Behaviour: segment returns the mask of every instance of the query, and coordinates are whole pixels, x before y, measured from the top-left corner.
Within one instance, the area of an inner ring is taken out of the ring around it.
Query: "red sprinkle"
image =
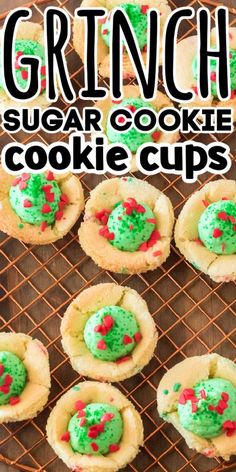
[[[197,86],[193,86],[191,87],[195,94],[198,95],[198,90]]]
[[[100,235],[109,240],[114,240],[114,238],[115,236],[113,232],[109,232],[108,228],[109,227],[105,226],[104,227],[99,229],[99,235]]]
[[[94,327],[94,331],[101,334],[102,336],[106,336],[107,332],[107,330],[105,326],[101,324],[99,325],[98,325]]]
[[[225,434],[229,437],[233,435],[235,433],[236,429],[236,422],[234,421],[233,421],[228,420],[224,422],[222,428],[223,426],[223,430],[227,433]]]
[[[21,73],[22,79],[25,80],[28,78],[28,71],[22,70]]]
[[[28,200],[24,200],[23,204],[24,208],[29,208],[33,206],[31,202]]]
[[[78,411],[83,410],[86,406],[86,405],[83,401],[79,400],[77,402],[76,400],[75,406],[75,410]]]
[[[229,399],[229,397],[228,393],[224,392],[222,392],[221,397],[226,403]]]
[[[69,204],[69,198],[66,194],[62,193],[64,194],[61,194],[60,199],[62,201],[67,205]]]
[[[107,209],[103,209],[95,213],[95,217],[104,225],[106,225],[108,221],[109,216],[111,212],[112,211]]]
[[[108,315],[106,315],[103,319],[103,324],[104,324],[107,331],[111,330],[113,328],[114,324],[114,320],[112,316]]]
[[[132,105],[127,105],[126,108],[129,109],[133,114],[136,110],[136,107]]]
[[[104,29],[102,32],[103,35],[107,35],[108,31],[108,29]]]
[[[104,425],[101,421],[101,423],[96,425],[97,430],[99,434],[104,432]]]
[[[141,13],[143,14],[147,14],[147,12],[149,8],[149,6],[147,5],[141,5]]]
[[[30,178],[30,174],[27,173],[23,173],[21,177],[22,180],[25,181],[29,180]]]
[[[125,118],[122,116],[118,117],[118,121],[117,119],[118,123],[124,123],[125,122]]]
[[[128,361],[132,359],[131,356],[126,356],[122,357],[116,360],[116,364],[118,364],[118,365],[124,362]]]
[[[97,349],[102,350],[106,350],[107,347],[105,341],[103,340],[99,340],[101,341],[98,341],[97,345]]]
[[[210,78],[212,82],[216,82],[216,72],[213,71],[212,73],[211,71]]]
[[[86,412],[83,410],[79,410],[77,416],[77,418],[82,418],[86,416]]]
[[[236,220],[234,216],[230,215],[228,217],[229,221],[233,224],[236,223]]]
[[[20,402],[20,398],[16,396],[17,397],[10,397],[10,398],[9,402],[11,406],[13,406],[19,403]]]
[[[97,429],[96,426],[96,425],[94,426],[89,429],[88,436],[89,438],[96,439],[98,435],[99,434]]]
[[[117,452],[120,448],[121,447],[117,444],[111,444],[109,447],[109,451],[112,453]]]
[[[202,200],[203,205],[207,208],[209,205],[210,204],[209,201],[205,200]]]
[[[218,219],[225,221],[227,220],[227,216],[226,212],[222,211],[223,212],[219,212],[217,216]]]
[[[195,241],[193,242],[195,242],[200,245],[203,245],[202,241],[198,238],[197,238],[193,240]]]
[[[159,251],[155,251],[153,254],[154,257],[158,257],[158,256],[162,255],[162,251],[158,250]]]
[[[13,180],[11,185],[13,186],[17,186],[21,180],[21,179],[22,178],[18,177]]]
[[[142,337],[141,333],[139,332],[138,332],[134,334],[134,339],[136,343],[139,343],[141,341]]]
[[[208,408],[209,411],[215,411],[215,407],[213,405],[209,405]]]
[[[99,449],[98,445],[94,442],[90,444],[92,445],[91,446],[94,452],[97,452]]]
[[[51,189],[53,188],[51,184],[46,184],[48,185],[45,185],[41,187],[42,191],[46,193],[50,193]]]
[[[51,203],[54,202],[55,198],[55,197],[54,193],[46,193],[45,196],[46,200]]]
[[[140,251],[145,252],[149,249],[148,248],[147,242],[145,242],[141,244],[138,249]]]
[[[0,364],[0,376],[2,376],[4,372],[4,368],[5,369],[3,364]]]
[[[49,171],[46,178],[48,181],[52,181],[55,180],[53,172]]]
[[[85,425],[86,421],[85,417],[83,417],[80,421],[80,427],[83,427]]]
[[[192,413],[195,413],[198,409],[197,405],[194,403],[192,403]]]
[[[114,417],[114,414],[112,413],[106,413],[101,417],[101,421],[102,423],[111,421]]]
[[[41,75],[45,76],[46,74],[46,66],[45,65],[41,67]]]
[[[47,227],[47,224],[44,220],[41,224],[40,228],[43,233],[45,231]]]
[[[41,211],[43,214],[46,214],[51,212],[52,211],[51,207],[47,204],[43,204]]]
[[[225,243],[222,243],[221,249],[222,247],[222,252],[226,251],[225,250]]]
[[[19,189],[22,190],[26,189],[27,187],[27,183],[25,181],[21,180],[20,179],[19,185]]]
[[[152,133],[152,137],[153,141],[157,142],[160,138],[161,133],[158,131],[154,131],[156,132]]]
[[[8,394],[10,389],[9,385],[4,385],[0,386],[0,392],[2,392],[4,394]]]
[[[156,224],[156,220],[153,218],[148,218],[146,221],[149,223]]]
[[[212,236],[215,238],[221,237],[223,233],[219,228],[215,228],[213,231]]]
[[[41,89],[45,89],[46,87],[46,79],[42,79],[44,80],[41,80]]]
[[[67,432],[63,433],[60,438],[61,441],[69,442],[70,440],[70,434],[68,430]]]
[[[124,335],[123,340],[123,344],[126,345],[131,344],[133,341],[131,337],[127,335]]]
[[[158,230],[154,230],[151,235],[148,241],[147,240],[147,244],[148,248],[149,248],[155,245],[156,242],[161,239],[161,236]]]
[[[112,100],[112,103],[117,104],[119,104],[123,101],[121,100]]]
[[[206,399],[206,393],[204,389],[203,388],[200,392],[201,397],[202,399]]]
[[[12,376],[11,376],[8,374],[7,373],[4,379],[4,386],[10,386],[12,384],[13,380]]]
[[[63,211],[60,211],[60,210],[56,212],[55,214],[55,218],[58,222],[59,221],[63,218]]]

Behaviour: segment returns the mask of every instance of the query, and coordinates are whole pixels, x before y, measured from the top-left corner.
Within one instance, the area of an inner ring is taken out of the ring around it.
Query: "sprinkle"
[[[111,444],[109,447],[109,451],[112,453],[117,452],[120,448],[121,447],[117,444]]]
[[[77,418],[82,418],[86,416],[86,412],[83,410],[79,410],[77,416]]]
[[[166,389],[164,389],[163,392],[164,395],[168,395],[169,391]]]
[[[215,411],[215,407],[213,405],[209,405],[208,408],[209,411]]]
[[[18,177],[13,180],[11,185],[13,186],[17,186],[21,180],[21,179],[22,178]]]
[[[234,225],[233,228],[234,231],[236,231],[236,225]]]
[[[55,180],[53,172],[49,171],[48,172],[46,179],[49,181],[51,181]]]
[[[136,343],[139,343],[141,341],[142,337],[141,333],[139,332],[138,332],[134,334],[134,339]]]
[[[231,92],[230,99],[234,99],[235,98],[236,90],[232,90]]]
[[[234,224],[235,222],[236,224],[236,220],[234,216],[230,215],[229,214],[228,218],[230,222]]]
[[[200,245],[203,245],[202,241],[198,238],[194,239],[193,241]]]
[[[118,364],[118,365],[124,362],[128,361],[132,359],[131,356],[126,356],[122,357],[116,360],[116,364]]]
[[[67,432],[63,433],[60,438],[61,441],[69,442],[70,440],[70,434],[68,430]]]
[[[113,232],[109,232],[108,228],[109,227],[105,226],[104,227],[99,229],[99,235],[100,235],[109,240],[114,240],[115,236]]]
[[[134,225],[131,224],[129,227],[129,231],[130,229],[132,232]]]
[[[86,406],[86,405],[83,401],[79,400],[77,402],[76,400],[75,406],[75,410],[78,411],[83,410]]]
[[[131,344],[133,342],[131,337],[127,335],[124,335],[123,340],[123,344],[126,345]]]
[[[60,210],[56,212],[55,214],[55,218],[58,222],[59,221],[62,219],[63,215],[63,211],[60,211]]]
[[[234,421],[232,421],[228,420],[224,422],[222,427],[228,437],[232,436],[236,430],[236,422]]]
[[[141,244],[138,249],[139,251],[146,252],[148,249],[147,242],[145,242]]]
[[[222,248],[222,252],[226,251],[225,250],[225,246],[226,248],[225,243],[222,243],[221,248]]]
[[[124,123],[125,122],[125,118],[122,116],[120,116],[117,121],[119,122],[117,123]]]
[[[13,406],[19,403],[20,402],[20,398],[16,396],[14,397],[10,397],[10,398],[9,402],[11,406]]]
[[[83,427],[85,425],[86,421],[85,417],[83,417],[80,421],[80,427]]]
[[[55,198],[55,197],[54,193],[46,193],[45,195],[46,201],[50,202],[50,203],[54,202]]]
[[[27,188],[27,183],[25,181],[21,180],[19,183],[19,188],[21,191]]]
[[[197,86],[193,86],[191,87],[195,94],[198,95],[198,90]]]
[[[106,326],[101,324],[94,327],[94,332],[99,333],[103,336],[106,336],[107,332]]]
[[[229,397],[228,393],[224,392],[222,392],[221,397],[226,403],[229,399]]]
[[[25,181],[29,180],[30,178],[30,174],[28,173],[23,173],[21,177],[22,180]]]
[[[91,447],[95,453],[96,452],[100,449],[99,448],[98,445],[94,442],[92,444],[91,442]]]
[[[108,29],[104,29],[102,32],[103,35],[107,35],[108,31]]]
[[[99,434],[104,432],[104,424],[102,423],[98,424],[97,423],[96,427]]]
[[[10,389],[9,385],[3,385],[1,386],[0,387],[0,392],[4,394],[8,394]]]
[[[99,18],[99,23],[102,24],[106,23],[107,19],[107,17],[103,18]]]
[[[225,221],[227,220],[227,216],[226,212],[222,211],[223,212],[219,212],[217,216],[218,219]]]
[[[12,384],[13,380],[12,376],[11,376],[8,374],[7,373],[4,379],[4,386],[10,386]]]
[[[114,417],[114,414],[112,413],[106,413],[101,417],[101,421],[102,423],[106,422],[110,422]]]
[[[4,372],[4,368],[5,369],[3,364],[0,364],[0,376],[2,376]]]
[[[96,439],[98,435],[99,434],[97,429],[96,426],[96,425],[94,426],[89,429],[88,436],[89,438]]]
[[[149,223],[156,224],[156,220],[153,218],[148,218],[146,221]]]
[[[154,230],[151,235],[148,241],[147,240],[147,244],[148,248],[149,248],[155,245],[156,242],[161,239],[161,236],[158,230]]]
[[[18,225],[19,229],[23,229],[24,228],[24,224],[20,223]]]
[[[111,212],[112,211],[107,209],[103,209],[95,213],[95,217],[104,225],[106,225],[108,221],[109,216]]]
[[[123,101],[121,100],[112,100],[112,103],[117,104],[119,104]]]
[[[24,200],[23,204],[24,208],[29,208],[33,206],[31,202],[28,200]]]
[[[213,231],[212,236],[215,238],[221,237],[223,233],[219,228],[215,228]]]
[[[69,197],[65,194],[63,193],[62,195],[61,193],[60,200],[66,204],[67,206],[69,203]]]
[[[43,233],[46,229],[47,227],[47,225],[46,220],[45,222],[44,220],[41,224],[40,229]]]
[[[43,204],[41,211],[43,214],[50,213],[52,211],[51,207],[47,204]]]
[[[114,325],[114,320],[112,316],[108,315],[106,315],[103,319],[103,323],[105,326],[106,330],[108,330],[108,331],[112,329]]]
[[[197,405],[194,403],[192,405],[192,413],[195,413],[198,409]]]
[[[99,340],[101,341],[98,341],[97,345],[97,349],[102,350],[106,350],[107,347],[105,341],[103,340]]]
[[[212,71],[210,75],[210,78],[212,82],[216,82],[216,72]]]
[[[41,75],[45,76],[46,74],[46,66],[45,65],[41,67]]]
[[[229,200],[227,197],[222,197],[223,202],[224,201]]]
[[[201,390],[200,391],[200,395],[202,399],[206,399],[206,393],[204,389],[203,389]]]
[[[46,79],[42,79],[44,80],[41,80],[41,89],[45,89],[46,87]]]
[[[133,114],[136,110],[136,107],[132,105],[127,105],[126,108],[129,109]]]
[[[51,184],[46,184],[48,185],[45,185],[41,187],[42,191],[46,193],[50,193],[50,192],[53,187]]]
[[[28,78],[28,71],[24,70],[22,70],[21,73],[22,79],[25,80]]]
[[[210,204],[209,201],[206,200],[202,200],[203,205],[207,208]]]
[[[143,14],[147,14],[147,12],[149,8],[149,6],[147,5],[141,5],[141,13]]]
[[[158,250],[159,251],[155,251],[153,254],[154,257],[158,257],[158,256],[162,255],[162,251]]]
[[[161,133],[158,131],[154,131],[156,132],[152,133],[152,137],[153,141],[157,142],[160,138]]]
[[[181,383],[175,383],[173,386],[173,390],[174,392],[178,392],[181,386]]]
[[[146,44],[143,48],[143,52],[145,52],[146,54],[147,50],[147,46]]]

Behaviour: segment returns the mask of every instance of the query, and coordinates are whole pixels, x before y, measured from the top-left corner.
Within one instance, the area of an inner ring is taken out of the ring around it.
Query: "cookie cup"
[[[230,437],[224,433],[217,437],[210,439],[206,439],[196,435],[186,429],[181,425],[177,409],[178,399],[184,389],[192,388],[196,384],[201,381],[211,378],[220,378],[230,381],[236,388],[236,373],[235,364],[231,361],[217,354],[209,354],[205,355],[190,357],[179,363],[169,370],[164,376],[159,384],[157,392],[158,414],[168,422],[172,424],[183,437],[189,447],[209,457],[221,457],[226,460],[229,460],[231,455],[236,454],[236,447],[235,434]],[[173,387],[178,382],[181,386],[178,391],[174,391]]]
[[[128,1],[120,0],[122,1],[114,0],[83,0],[81,4],[81,8],[101,8],[101,6],[108,9],[108,14],[113,9],[125,3],[145,6],[146,5],[150,8],[157,8],[160,12],[160,42],[159,63],[161,66],[162,58],[162,41],[165,23],[171,12],[168,2],[159,0],[158,1],[150,0],[152,1],[142,0]],[[101,24],[99,22],[97,42],[97,59],[99,66],[99,73],[101,77],[108,78],[110,77],[110,54],[108,46],[105,43],[101,34]],[[73,37],[73,42],[75,50],[78,54],[83,62],[85,62],[85,33],[84,20],[77,18],[74,20]],[[123,54],[123,79],[137,78],[128,54]],[[147,52],[141,51],[142,58],[145,65],[147,61]]]
[[[4,112],[8,108],[21,108],[25,106],[29,108],[39,107],[43,109],[48,107],[51,102],[47,101],[45,94],[41,94],[34,99],[25,103],[21,101],[14,100],[8,96],[4,90],[0,90],[0,113]],[[30,40],[35,41],[44,46],[44,34],[43,29],[41,25],[37,23],[26,21],[19,23],[16,34],[16,40]],[[0,48],[1,46],[3,37],[2,30],[0,32]]]
[[[106,126],[110,110],[114,103],[109,95],[107,99],[100,101],[96,102],[95,107],[102,112],[103,116],[102,123],[103,133],[106,134]],[[153,101],[149,102],[157,112],[164,108],[172,108],[173,104],[167,96],[161,92],[157,92],[156,97]],[[180,136],[179,132],[175,132],[165,133],[160,131],[160,137],[157,144],[172,144],[178,141]],[[141,98],[140,90],[138,86],[134,85],[128,85],[123,87],[124,99],[133,98]],[[131,167],[130,171],[134,172],[138,170],[136,162],[136,153],[132,154]],[[93,136],[96,136],[96,133],[93,133]]]
[[[157,334],[154,322],[148,310],[147,304],[135,290],[117,285],[113,283],[106,283],[94,286],[85,290],[71,303],[66,312],[61,324],[62,344],[65,351],[68,355],[73,368],[81,375],[90,377],[97,380],[115,382],[123,380],[132,376],[141,371],[146,364],[150,361],[154,353],[157,341]],[[114,362],[104,361],[95,358],[86,346],[83,333],[87,321],[92,315],[105,306],[118,306],[128,311],[133,313],[138,323],[142,338],[131,353],[128,360],[120,363],[115,361]]]
[[[78,384],[61,397],[52,411],[49,417],[47,425],[47,434],[49,443],[56,453],[69,468],[73,470],[82,470],[86,472],[114,472],[124,467],[134,459],[138,453],[140,447],[143,443],[143,428],[142,421],[140,416],[134,407],[118,389],[106,383],[92,382],[87,381]],[[120,449],[116,452],[107,454],[106,456],[101,455],[95,456],[82,455],[73,451],[69,443],[64,442],[60,439],[63,433],[67,430],[68,424],[72,416],[76,413],[75,404],[78,400],[88,403],[105,403],[113,406],[117,408],[122,417],[123,423],[123,434],[119,445]]]
[[[173,207],[168,197],[160,191],[145,181],[129,177],[124,177],[120,178],[113,178],[102,182],[91,192],[90,197],[85,207],[85,214],[84,221],[81,225],[79,231],[79,237],[80,243],[85,253],[91,257],[96,264],[104,269],[119,273],[126,273],[133,274],[153,270],[161,265],[168,258],[170,251],[170,244],[174,220]],[[145,252],[139,251],[132,252],[122,251],[112,246],[109,241],[99,234],[99,231],[102,227],[101,223],[96,218],[95,214],[105,208],[112,211],[114,204],[131,197],[135,198],[139,202],[145,203],[150,207],[154,214],[156,219],[156,228],[159,232],[161,237],[155,244]]]
[[[195,92],[195,96],[192,102],[180,104],[182,106],[192,108],[223,107],[232,108],[233,120],[236,121],[236,92],[233,98],[226,101],[222,101],[216,98],[211,95],[208,100],[201,100],[197,94],[195,88],[197,85],[196,81],[193,76],[192,65],[193,60],[197,53],[197,36],[189,36],[178,43],[176,47],[176,82],[179,88],[185,90],[193,89]],[[236,49],[236,27],[232,27],[228,29],[230,34],[229,41],[229,48]],[[216,30],[215,27],[211,32],[211,46],[217,46]]]
[[[65,236],[74,225],[78,219],[84,207],[84,199],[82,186],[79,179],[71,173],[56,175],[54,176],[60,188],[61,192],[66,194],[69,199],[69,203],[63,211],[63,219],[56,221],[52,226],[47,226],[45,230],[41,231],[39,226],[33,225],[25,222],[21,220],[12,208],[10,204],[9,195],[10,188],[15,177],[7,173],[0,167],[0,230],[12,237],[29,244],[35,244],[40,245],[52,243]]]
[[[49,365],[49,359],[47,350],[40,341],[24,334],[19,334],[4,332],[0,333],[0,351],[8,351],[19,357],[27,370],[27,382],[25,387],[20,396],[20,402],[14,405],[4,405],[0,406],[0,423],[5,423],[10,422],[21,421],[33,418],[40,412],[42,411],[48,399],[51,383]]]

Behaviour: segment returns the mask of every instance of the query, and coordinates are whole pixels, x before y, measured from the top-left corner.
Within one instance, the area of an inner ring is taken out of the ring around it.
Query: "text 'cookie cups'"
[[[46,244],[51,243],[63,237],[71,229],[78,219],[84,207],[84,199],[82,186],[78,178],[70,173],[65,174],[55,175],[51,172],[46,172],[42,174],[34,174],[24,173],[15,177],[10,175],[0,168],[0,230],[17,239],[26,243],[33,244]]]
[[[132,274],[153,270],[161,265],[167,258],[170,252],[170,243],[174,219],[172,204],[167,196],[147,182],[130,177],[123,177],[105,180],[98,185],[91,193],[85,208],[85,215],[84,220],[79,230],[80,243],[86,254],[90,256],[96,264],[104,269],[120,273],[128,273]]]
[[[139,449],[143,442],[143,427],[141,418],[133,406],[119,390],[106,383],[92,382],[84,382],[78,384],[61,397],[50,414],[47,425],[48,442],[57,454],[69,468],[86,472],[114,472],[124,467],[133,460],[138,453]]]
[[[99,67],[99,74],[103,77],[110,77],[110,54],[109,50],[110,32],[110,14],[113,8],[119,7],[125,11],[128,16],[135,33],[144,63],[146,66],[147,56],[147,13],[150,8],[154,8],[160,10],[160,41],[159,64],[161,64],[162,58],[162,43],[163,33],[166,21],[171,12],[170,8],[167,1],[155,0],[148,1],[138,0],[130,0],[126,1],[120,0],[105,0],[101,1],[95,0],[83,0],[81,4],[81,8],[98,8],[102,6],[108,9],[108,17],[100,20],[98,29],[97,48],[97,59]],[[83,19],[76,18],[74,22],[73,44],[76,51],[84,63],[85,61],[85,24]],[[124,46],[123,51],[123,79],[136,78],[136,76],[129,55]]]
[[[157,393],[158,411],[161,417],[174,426],[184,438],[188,446],[209,457],[222,457],[228,461],[231,455],[236,455],[236,368],[233,362],[216,354],[207,355],[197,356],[186,359],[173,367],[166,373],[159,384]]]
[[[3,332],[0,335],[0,423],[21,421],[35,417],[44,407],[48,399],[51,384],[50,377],[48,351],[40,341],[24,334],[19,334]]]
[[[124,95],[123,100],[118,101],[114,101],[109,97],[106,99],[96,103],[95,107],[102,111],[103,115],[102,125],[103,131],[107,138],[109,143],[121,143],[126,145],[132,153],[131,169],[130,170],[134,172],[138,170],[136,162],[136,152],[141,145],[145,143],[155,143],[160,144],[167,143],[172,144],[179,140],[179,132],[165,133],[157,129],[150,132],[144,133],[139,132],[133,127],[126,132],[121,133],[114,130],[111,126],[108,120],[108,116],[111,110],[114,110],[120,107],[128,108],[133,114],[136,110],[140,110],[145,107],[152,111],[159,112],[162,108],[173,107],[173,105],[169,98],[164,94],[160,92],[157,92],[157,96],[153,101],[149,102],[144,101],[141,97],[140,88],[134,85],[129,85],[123,87]],[[122,120],[122,114],[118,119]]]
[[[212,107],[210,106],[232,108],[234,121],[236,120],[236,28],[234,27],[229,28],[230,67],[230,78],[231,98],[226,101],[220,101],[217,94],[217,59],[210,59],[210,65],[211,73],[210,77],[211,81],[211,94],[209,100],[201,100],[198,95],[197,82],[198,67],[197,60],[197,44],[198,40],[197,36],[190,36],[185,38],[178,43],[176,47],[176,82],[181,90],[187,90],[192,89],[195,94],[193,101],[182,104],[185,107]],[[216,29],[214,28],[211,32],[211,47],[217,47]]]
[[[221,179],[207,184],[200,190],[194,193],[185,204],[178,218],[175,229],[175,237],[176,245],[187,260],[195,267],[211,277],[216,282],[227,282],[235,280],[236,276],[236,181],[232,180],[223,180]]]
[[[109,381],[113,382],[123,380],[136,374],[148,363],[153,356],[157,341],[157,334],[154,322],[148,310],[147,304],[135,290],[110,283],[95,285],[85,290],[71,303],[66,312],[61,325],[62,342],[65,352],[69,355],[72,366],[79,374],[103,381]]]
[[[45,63],[44,35],[42,26],[36,23],[25,21],[27,22],[20,22],[17,28],[15,47],[15,73],[17,85],[22,89],[27,89],[29,76],[29,67],[21,65],[21,58],[29,56],[36,56],[41,58],[42,63],[40,72],[41,82],[41,91],[38,97],[25,103],[14,100],[7,95],[3,82],[2,65],[2,57],[0,61],[0,111],[1,113],[6,109],[10,107],[15,108],[19,108],[26,106],[31,108],[34,107],[47,108],[51,103],[47,101],[45,92],[47,80],[47,73]],[[3,37],[1,29],[0,34],[0,47],[2,42]]]

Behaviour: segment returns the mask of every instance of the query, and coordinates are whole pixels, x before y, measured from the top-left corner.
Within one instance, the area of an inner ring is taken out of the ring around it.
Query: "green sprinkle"
[[[166,395],[170,392],[166,389],[164,389],[163,392],[164,395]]]
[[[18,225],[19,229],[23,229],[24,228],[24,224],[20,223]]]
[[[181,384],[179,383],[175,383],[173,386],[173,390],[174,392],[178,392],[181,386]]]
[[[74,391],[80,391],[81,388],[79,386],[75,385],[73,388]]]

